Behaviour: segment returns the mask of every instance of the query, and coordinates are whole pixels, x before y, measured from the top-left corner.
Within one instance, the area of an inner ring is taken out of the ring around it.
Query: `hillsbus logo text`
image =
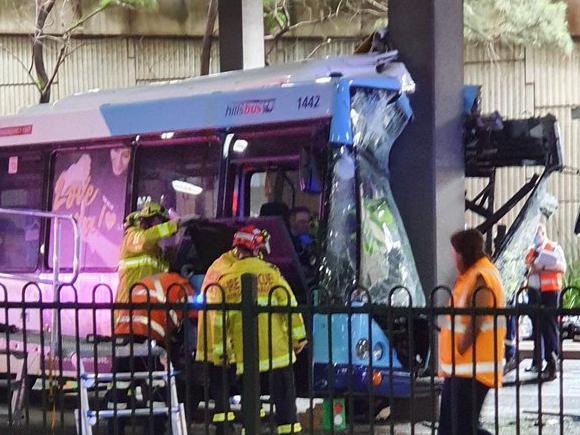
[[[226,107],[226,117],[243,116],[250,116],[259,115],[272,112],[274,108],[275,99],[269,99],[265,100],[252,100],[235,103]]]

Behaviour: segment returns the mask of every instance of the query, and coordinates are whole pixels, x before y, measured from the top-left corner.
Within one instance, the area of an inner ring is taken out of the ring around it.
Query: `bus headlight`
[[[384,352],[384,348],[382,344],[380,343],[376,343],[373,348],[373,356],[374,360],[380,360],[383,356]]]
[[[357,342],[356,347],[356,353],[359,359],[367,359],[369,356],[369,345],[368,340],[364,339],[361,339]]]

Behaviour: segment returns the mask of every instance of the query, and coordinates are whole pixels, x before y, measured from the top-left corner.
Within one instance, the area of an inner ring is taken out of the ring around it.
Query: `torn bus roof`
[[[118,90],[90,92],[65,98],[53,104],[35,106],[24,110],[17,115],[0,118],[0,146],[69,142],[172,131],[189,131],[226,128],[239,126],[298,121],[331,117],[334,113],[337,82],[352,84],[356,82],[358,87],[375,87],[397,91],[412,91],[415,85],[403,64],[394,62],[396,51],[378,55],[360,55],[303,62],[245,71],[239,71],[167,83]]]

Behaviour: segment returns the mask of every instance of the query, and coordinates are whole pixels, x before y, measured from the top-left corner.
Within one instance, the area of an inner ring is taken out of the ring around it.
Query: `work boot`
[[[515,358],[512,358],[505,364],[503,372],[504,374],[505,375],[510,372],[516,369],[517,367],[517,362]]]
[[[220,424],[216,424],[215,427],[215,435],[235,435],[236,433],[234,425],[230,423],[224,423]]]
[[[533,364],[526,368],[525,367],[525,372],[536,374],[540,372],[541,370],[541,369],[538,365],[534,364]]]
[[[544,381],[552,381],[556,379],[557,378],[558,364],[556,355],[553,354],[550,358],[546,365],[546,368],[542,371],[541,375],[541,379]]]

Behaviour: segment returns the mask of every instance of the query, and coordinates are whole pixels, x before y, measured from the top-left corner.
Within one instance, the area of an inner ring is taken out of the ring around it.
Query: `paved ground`
[[[526,434],[539,433],[538,419],[540,409],[542,413],[543,433],[550,434],[560,433],[560,419],[558,415],[560,410],[560,397],[563,397],[564,425],[564,431],[567,435],[580,434],[580,360],[569,360],[564,362],[563,370],[564,374],[562,381],[558,380],[547,383],[538,383],[535,376],[525,373],[523,369],[531,364],[528,359],[520,365],[520,385],[519,390],[515,383],[515,372],[510,373],[503,382],[507,385],[500,390],[498,397],[498,406],[501,435],[505,435],[518,433],[517,410],[518,397],[519,397],[520,421],[519,425],[520,433]],[[482,413],[485,426],[493,432],[495,409],[495,394],[490,394],[485,404]],[[540,406],[539,393],[541,393],[541,409]]]
[[[503,435],[522,434],[553,434],[580,435],[580,360],[570,360],[565,362],[563,382],[562,387],[559,380],[539,385],[534,377],[525,373],[523,369],[529,365],[529,360],[522,361],[520,374],[521,381],[518,389],[514,382],[514,372],[505,378],[506,386],[500,390],[498,397],[499,434]],[[42,430],[42,410],[37,407],[31,410],[31,427],[14,429],[10,431],[0,423],[0,434],[10,433],[19,434],[32,434],[39,435],[43,433],[68,434],[76,433],[71,411],[67,411],[65,427],[64,431],[60,429],[58,422],[54,430]],[[376,427],[374,433],[378,435],[389,434],[404,435],[413,433],[419,435],[432,433],[430,423],[417,423],[412,429],[409,424],[397,424],[393,426]],[[492,391],[488,396],[482,412],[482,418],[484,425],[490,432],[495,433],[494,425],[495,407],[495,395]],[[541,429],[538,423],[538,392],[541,387],[543,425]],[[560,391],[561,387],[563,391],[564,424],[561,432],[560,420],[558,415],[560,404]],[[367,434],[371,432],[369,427],[361,425],[354,428],[352,433],[361,434]],[[205,430],[200,426],[191,428],[190,435],[197,435],[206,434]],[[517,405],[519,399],[519,423],[517,416]],[[106,433],[102,429],[100,433]]]
[[[580,435],[580,360],[570,360],[564,362],[564,370],[563,385],[560,384],[560,379],[552,382],[539,384],[536,377],[524,372],[524,368],[530,365],[530,360],[524,360],[520,366],[520,388],[515,387],[515,372],[510,373],[505,379],[505,387],[499,390],[497,407],[499,420],[499,429],[497,433],[502,435],[523,434],[544,434],[549,435],[563,433],[567,435]],[[495,417],[496,413],[495,392],[490,392],[482,411],[482,422],[485,428],[495,434]],[[413,434],[409,425],[400,424],[395,427],[394,433],[398,435]],[[430,425],[424,424],[415,425],[414,433],[419,435],[432,433]],[[559,418],[560,400],[560,387],[563,392],[564,423],[562,432]],[[538,393],[541,389],[542,429],[539,425],[539,406]],[[519,399],[519,423],[517,418],[518,401]],[[375,433],[390,433],[390,429],[384,432]]]

